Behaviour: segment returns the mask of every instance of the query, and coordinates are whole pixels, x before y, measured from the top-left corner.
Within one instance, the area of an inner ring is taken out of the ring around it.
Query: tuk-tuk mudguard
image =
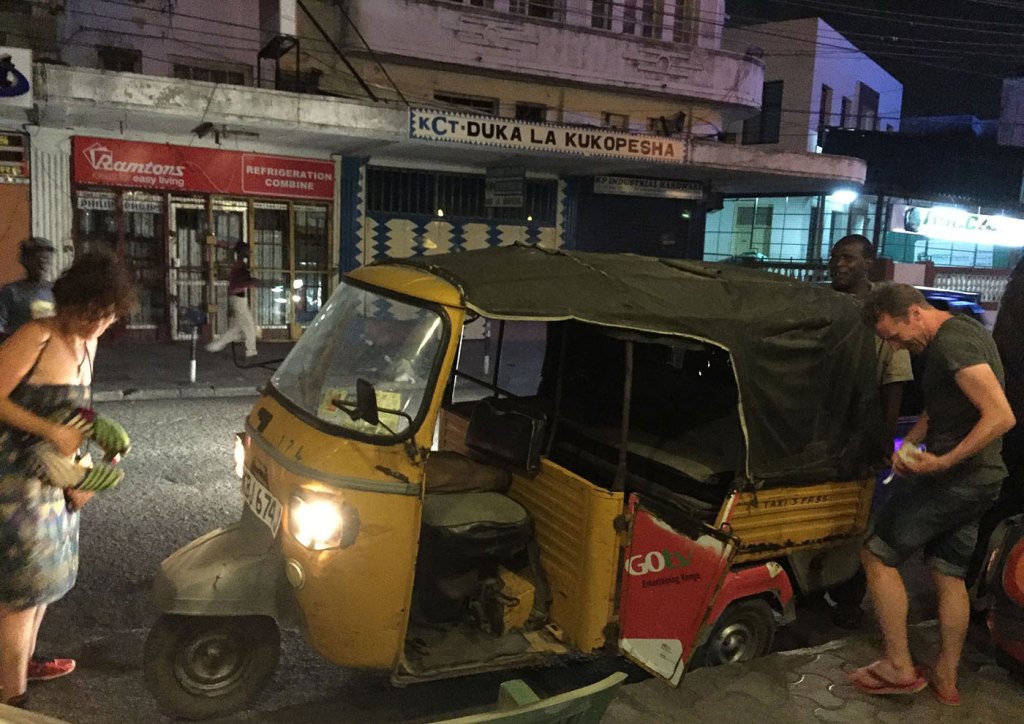
[[[242,520],[232,525],[209,532],[176,551],[162,562],[154,583],[154,603],[161,612],[169,614],[204,616],[230,616],[259,615],[273,617],[281,626],[296,623],[297,615],[290,589],[284,574],[284,566],[281,554],[273,539],[257,520],[245,520],[244,514]]]
[[[784,624],[795,620],[794,590],[788,576],[782,566],[772,560],[762,564],[735,569],[728,572],[709,612],[705,626],[697,642],[698,646],[704,644],[718,619],[729,604],[742,599],[758,597],[762,598],[769,597],[774,609],[780,611]]]

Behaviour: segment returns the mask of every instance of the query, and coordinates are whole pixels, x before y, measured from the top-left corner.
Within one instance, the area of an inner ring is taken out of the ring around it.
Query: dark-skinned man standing
[[[864,235],[852,234],[840,238],[832,248],[829,258],[829,272],[832,289],[855,296],[861,301],[867,298],[873,286],[869,274],[876,260],[875,247]],[[906,349],[895,350],[876,336],[877,376],[879,393],[886,433],[890,439],[895,437],[904,384],[913,379],[910,356]],[[859,571],[853,578],[829,591],[834,604],[832,615],[833,623],[844,628],[856,628],[864,617],[860,604],[866,591],[866,582],[863,571]],[[876,490],[876,501],[881,497],[880,490]]]

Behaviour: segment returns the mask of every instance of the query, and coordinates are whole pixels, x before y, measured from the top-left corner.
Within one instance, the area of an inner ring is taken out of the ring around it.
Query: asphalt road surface
[[[69,677],[30,686],[31,709],[78,724],[101,724],[166,721],[144,686],[141,670],[143,642],[157,615],[149,599],[154,573],[165,556],[203,533],[237,520],[242,506],[239,484],[233,473],[233,441],[253,398],[104,403],[100,411],[124,424],[133,437],[133,450],[123,463],[127,478],[118,488],[98,494],[83,512],[79,582],[69,595],[51,607],[41,630],[39,653],[77,658],[79,669]],[[512,674],[508,672],[394,689],[385,675],[343,670],[319,658],[294,631],[285,631],[279,672],[253,708],[223,721],[308,722],[370,722],[431,721],[486,708],[494,702],[500,682],[510,678],[524,677],[542,697],[591,683],[615,669],[630,670],[635,679],[643,675],[619,659],[606,659]],[[848,634],[830,624],[827,607],[818,601],[801,604],[798,624],[777,636],[777,650],[817,644]],[[929,618],[928,610],[919,610],[912,618]]]

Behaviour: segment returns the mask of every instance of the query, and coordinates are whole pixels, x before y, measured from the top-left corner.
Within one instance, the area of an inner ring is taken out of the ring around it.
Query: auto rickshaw
[[[876,395],[874,340],[848,296],[760,271],[686,261],[516,246],[376,263],[348,274],[269,382],[248,417],[236,451],[243,503],[239,522],[207,534],[167,557],[155,578],[155,601],[162,614],[147,638],[143,666],[148,687],[166,712],[184,718],[210,718],[244,707],[260,693],[277,664],[280,626],[297,626],[315,651],[340,666],[387,671],[396,685],[534,665],[569,656],[622,654],[676,686],[688,667],[748,659],[768,652],[776,626],[793,618],[793,592],[822,588],[852,575],[872,496],[874,469],[885,454]]]

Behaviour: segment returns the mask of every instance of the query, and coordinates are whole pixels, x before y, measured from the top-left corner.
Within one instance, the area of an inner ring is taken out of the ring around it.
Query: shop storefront
[[[4,131],[0,131],[0,285],[21,278],[25,273],[19,262],[19,243],[30,235],[31,204],[29,168],[29,155],[26,137],[22,134]]]
[[[953,267],[1008,268],[1014,265],[1024,244],[1024,219],[997,213],[981,213],[978,207],[970,208],[901,199],[891,204],[886,234],[881,243],[885,253],[896,261],[911,262],[932,261],[936,266]]]
[[[104,247],[114,251],[130,265],[139,283],[140,307],[127,323],[134,336],[145,338],[180,338],[188,334],[183,314],[190,309],[209,310],[214,331],[226,325],[226,276],[236,242],[248,242],[253,275],[263,282],[253,295],[254,317],[264,339],[295,339],[318,312],[336,277],[336,252],[332,248],[331,209],[335,186],[334,162],[328,161],[183,146],[77,136],[72,139],[72,193],[74,201],[73,237],[76,251]]]

